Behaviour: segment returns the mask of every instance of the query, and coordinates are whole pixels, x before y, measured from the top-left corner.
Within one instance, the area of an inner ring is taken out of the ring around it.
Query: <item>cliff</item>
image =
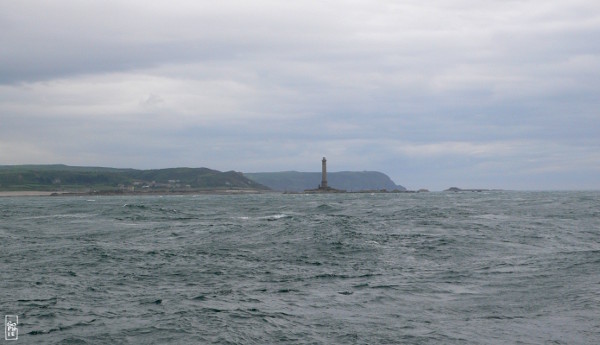
[[[367,171],[357,172],[346,171],[342,172],[331,172],[327,174],[328,184],[332,188],[349,191],[380,190],[385,189],[389,191],[397,190],[404,191],[406,190],[403,186],[397,185],[384,173],[373,171]],[[277,191],[298,192],[316,188],[321,182],[321,172],[306,172],[288,171],[286,172],[272,172],[250,173],[244,173],[245,176],[254,181],[269,188]]]

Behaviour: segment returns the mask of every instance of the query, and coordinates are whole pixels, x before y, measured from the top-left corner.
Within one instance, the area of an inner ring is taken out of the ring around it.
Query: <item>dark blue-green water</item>
[[[600,192],[491,192],[467,193],[284,195],[280,194],[215,196],[31,197],[0,198],[0,313],[19,316],[19,344],[464,344],[600,344]]]

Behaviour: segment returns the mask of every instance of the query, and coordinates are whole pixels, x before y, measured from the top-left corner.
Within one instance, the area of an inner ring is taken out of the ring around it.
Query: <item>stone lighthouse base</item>
[[[320,187],[316,189],[310,189],[304,190],[304,193],[310,194],[323,193],[343,193],[347,192],[345,190],[341,190],[330,187]]]

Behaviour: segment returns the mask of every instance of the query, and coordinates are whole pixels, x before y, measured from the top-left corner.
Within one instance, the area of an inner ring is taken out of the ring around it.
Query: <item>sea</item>
[[[532,192],[494,191],[381,194],[285,194],[219,195],[0,197],[0,314],[17,318],[18,344],[600,344],[600,192]]]

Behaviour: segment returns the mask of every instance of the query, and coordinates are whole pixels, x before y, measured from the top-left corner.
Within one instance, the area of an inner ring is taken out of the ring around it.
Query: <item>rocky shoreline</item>
[[[0,191],[0,197],[14,197],[57,196],[133,196],[156,195],[197,195],[201,194],[218,195],[260,194],[273,193],[272,191],[259,190],[228,189],[216,189],[212,190],[183,190],[171,191],[167,190],[145,191],[135,192],[137,191],[91,191],[87,192],[83,191]]]

